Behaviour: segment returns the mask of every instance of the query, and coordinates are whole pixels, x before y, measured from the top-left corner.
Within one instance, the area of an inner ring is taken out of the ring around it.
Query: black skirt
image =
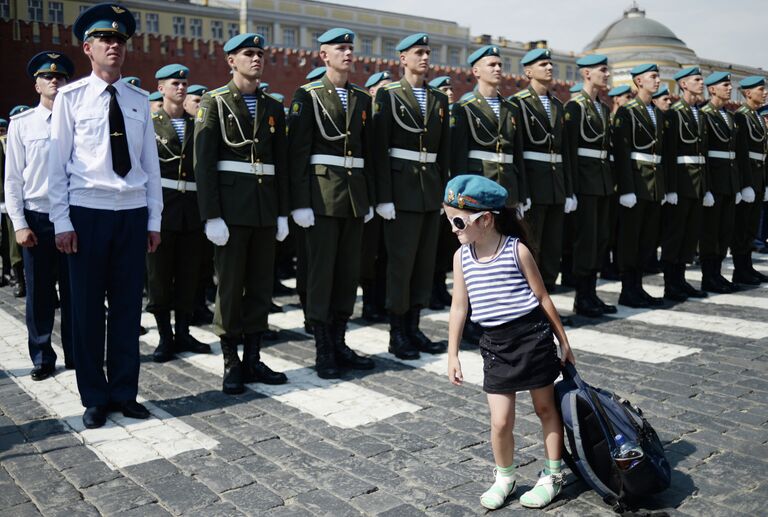
[[[483,388],[486,393],[507,394],[544,387],[553,383],[560,373],[560,364],[550,323],[540,305],[528,314],[500,326],[485,329],[479,344],[484,362],[484,381]]]

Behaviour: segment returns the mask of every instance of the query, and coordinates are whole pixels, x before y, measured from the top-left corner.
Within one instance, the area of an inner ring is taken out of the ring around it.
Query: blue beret
[[[670,94],[668,87],[666,84],[662,84],[657,91],[657,92],[652,95],[652,98],[655,99]]]
[[[471,66],[484,57],[491,56],[500,56],[499,49],[496,45],[486,45],[477,50],[470,54],[467,60],[468,64]]]
[[[680,71],[673,76],[674,81],[678,81],[684,78],[695,75],[701,75],[700,67],[696,66],[685,68]]]
[[[768,116],[768,104],[766,104],[759,108],[758,107],[757,113],[762,116]]]
[[[429,45],[429,38],[428,34],[424,33],[417,33],[406,37],[397,44],[396,49],[399,52],[403,52],[409,49],[414,46],[420,45],[421,46],[425,46]]]
[[[195,84],[196,85],[192,85],[188,86],[187,90],[187,94],[190,95],[194,95],[201,96],[208,92],[208,88],[207,87],[203,85]]]
[[[10,118],[14,116],[30,109],[30,107],[26,105],[18,105],[11,109],[11,110],[9,114]]]
[[[630,92],[631,90],[630,86],[628,85],[622,85],[613,88],[608,92],[608,96],[610,97],[614,97],[618,96],[623,95]]]
[[[269,87],[269,83],[267,82],[260,82],[259,85],[259,90],[263,91],[267,91]]]
[[[609,58],[605,55],[599,54],[593,54],[582,57],[575,62],[579,68],[593,67],[602,65],[607,64]]]
[[[527,66],[541,60],[547,60],[551,59],[551,53],[549,49],[545,48],[538,48],[531,50],[524,55],[520,62],[523,66]]]
[[[654,71],[658,72],[658,65],[651,63],[647,63],[645,64],[637,65],[630,70],[631,77],[635,77],[644,73]]]
[[[150,93],[147,99],[151,102],[159,101],[163,99],[163,97],[162,93],[158,91],[153,91],[155,92]]]
[[[235,36],[228,40],[223,47],[224,52],[228,54],[236,51],[242,48],[258,48],[263,49],[265,44],[266,44],[264,36],[256,33],[243,33]]]
[[[81,42],[92,36],[117,36],[127,40],[133,35],[136,25],[134,16],[126,7],[113,3],[99,3],[85,10],[78,16],[73,25],[73,33]]]
[[[384,80],[390,80],[392,77],[390,71],[381,71],[370,76],[367,80],[364,85],[366,88],[370,88],[374,86],[380,82]]]
[[[326,70],[326,66],[321,66],[315,68],[309,72],[306,76],[306,80],[311,81],[317,79],[321,77],[325,74]]]
[[[0,118],[0,127],[8,128],[9,123],[6,119],[2,118]]]
[[[74,73],[74,64],[68,57],[58,52],[50,51],[44,51],[37,54],[31,58],[27,65],[27,71],[30,76],[34,78],[39,74],[48,73],[60,74],[68,78]]]
[[[740,89],[749,89],[765,85],[765,78],[762,76],[750,76],[743,79],[739,82]]]
[[[577,93],[583,90],[583,82],[576,82],[569,90],[570,93]]]
[[[181,64],[170,64],[164,66],[157,71],[155,75],[155,79],[159,80],[175,78],[176,79],[187,79],[189,74],[189,69]]]
[[[730,81],[731,75],[727,72],[714,72],[705,78],[704,82],[706,86],[711,86],[717,84],[721,82]]]
[[[349,29],[343,28],[334,28],[328,30],[317,38],[317,42],[324,44],[334,44],[353,43],[355,38],[355,33]]]
[[[270,95],[277,100],[282,103],[283,102],[285,97],[283,94],[275,92],[268,94]]]
[[[141,86],[141,79],[135,76],[129,76],[127,77],[123,77],[122,80],[124,82],[140,88]]]
[[[451,80],[450,76],[444,76],[439,76],[433,79],[428,83],[430,87],[437,88],[451,86]]]
[[[444,195],[444,204],[459,209],[482,210],[499,210],[504,208],[508,195],[507,190],[496,182],[483,176],[466,174],[453,177],[447,184]]]

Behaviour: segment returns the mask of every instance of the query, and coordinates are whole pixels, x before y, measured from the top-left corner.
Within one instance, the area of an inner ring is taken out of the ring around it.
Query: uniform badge
[[[118,29],[119,25],[118,22],[114,21],[113,20],[112,24],[111,24],[113,29]]]
[[[114,5],[112,6],[111,6],[113,10],[116,14],[121,14],[125,12],[126,11],[118,6]]]
[[[382,108],[382,103],[380,102],[374,102],[373,107],[373,113],[374,115],[380,112]]]
[[[268,121],[268,123],[270,127],[270,133],[275,133],[275,120],[274,116],[269,116]]]
[[[458,207],[459,209],[463,209],[464,205],[464,197],[460,192],[458,195],[458,203],[457,201]]]
[[[196,117],[196,122],[204,122],[207,112],[207,108],[201,106],[198,110]]]
[[[53,53],[48,53],[47,55],[50,59],[54,59],[54,60],[59,58],[60,56],[59,54]]]
[[[449,189],[448,191],[447,198],[448,202],[454,202],[452,201],[456,198],[452,189]]]
[[[57,71],[57,65],[54,63],[53,62],[50,66],[50,71],[53,72]]]
[[[566,112],[565,116],[565,120],[567,121],[571,119],[571,114],[568,112]]]
[[[291,115],[295,115],[296,116],[300,115],[302,108],[302,103],[297,101],[296,101],[292,103],[291,111]]]
[[[439,109],[439,116],[441,120],[441,123],[444,118],[444,111],[442,107],[440,108]]]
[[[364,126],[367,118],[367,112],[364,110],[361,115],[362,121],[363,126]]]

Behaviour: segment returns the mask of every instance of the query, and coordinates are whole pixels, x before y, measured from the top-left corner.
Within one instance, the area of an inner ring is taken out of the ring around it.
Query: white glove
[[[637,202],[637,196],[633,193],[621,195],[619,199],[619,203],[623,206],[627,208],[631,208],[635,206]]]
[[[393,203],[381,203],[376,206],[376,211],[383,219],[388,220],[393,220],[396,216],[395,207]]]
[[[766,187],[764,193],[763,201],[766,202],[768,202],[768,187]]]
[[[740,192],[737,192],[735,195],[735,204],[738,205],[742,200],[742,196]]]
[[[277,224],[276,241],[282,242],[289,235],[289,231],[288,218],[283,216],[277,217]]]
[[[531,210],[530,209],[532,205],[531,198],[526,198],[525,202],[522,206],[522,209],[523,213],[529,210]]]
[[[524,205],[520,204],[518,204],[515,209],[516,211],[516,215],[518,220],[523,220],[525,211],[524,209]]]
[[[307,228],[315,224],[315,219],[313,210],[310,208],[302,208],[291,211],[291,214],[293,218],[297,225],[303,228]]]
[[[746,187],[741,190],[741,194],[742,200],[746,203],[753,203],[755,200],[755,193],[752,187]]]
[[[575,201],[575,196],[571,196],[573,197],[569,197],[565,198],[564,211],[567,214],[573,212],[575,209],[576,199]]]
[[[713,195],[711,192],[706,192],[703,198],[703,199],[702,203],[704,207],[710,207],[714,206],[715,202]]]
[[[676,192],[671,192],[673,193],[669,193],[665,194],[664,200],[671,205],[677,205],[678,203],[678,196]]]
[[[226,224],[222,218],[215,218],[206,221],[205,228],[206,237],[214,244],[218,246],[224,246],[228,242],[229,236],[229,231]]]

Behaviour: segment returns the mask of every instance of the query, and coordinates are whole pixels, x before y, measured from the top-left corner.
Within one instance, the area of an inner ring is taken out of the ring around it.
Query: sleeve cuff
[[[58,221],[54,221],[54,226],[55,234],[59,234],[67,232],[73,232],[74,228],[69,218],[65,218]]]
[[[146,231],[153,232],[160,232],[161,230],[161,220],[162,219],[159,218],[155,219],[150,219],[148,223],[148,230]]]
[[[18,230],[29,228],[29,226],[26,220],[23,216],[22,218],[11,218],[11,221],[13,226],[13,230],[16,231],[20,231]]]

